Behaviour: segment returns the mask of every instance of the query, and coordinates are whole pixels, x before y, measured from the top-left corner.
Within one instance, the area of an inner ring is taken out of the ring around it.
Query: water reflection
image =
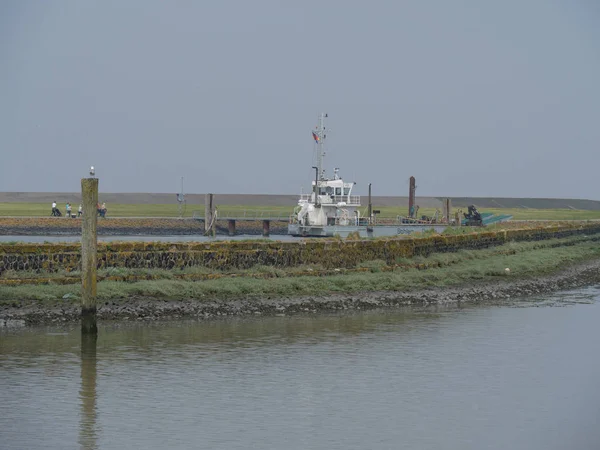
[[[357,337],[375,332],[411,333],[439,322],[443,317],[464,309],[464,306],[434,306],[423,309],[406,307],[392,310],[375,310],[360,312],[336,313],[305,316],[301,315],[279,317],[251,318],[242,317],[215,319],[207,321],[187,320],[168,320],[151,323],[137,322],[99,322],[99,345],[103,359],[122,359],[134,354],[138,357],[147,358],[169,351],[186,353],[191,347],[209,352],[227,349],[239,349],[299,343],[318,343],[323,341],[336,340],[345,335]],[[32,327],[5,333],[0,342],[0,354],[23,354],[42,357],[52,354],[59,355],[79,350],[79,328],[71,323],[68,328],[48,327]],[[20,359],[19,364],[37,364],[32,358]]]
[[[84,450],[97,450],[97,426],[96,422],[97,416],[96,393],[97,361],[97,335],[88,335],[81,336],[81,387],[79,393],[81,404],[79,439],[80,448]]]
[[[469,448],[590,449],[599,441],[598,418],[600,363],[593,355],[600,338],[598,288],[538,299],[514,300],[514,306],[572,306],[543,308],[451,307],[372,311],[363,313],[152,323],[101,323],[99,338],[82,339],[78,326],[0,330],[0,448],[97,449],[144,448],[148,449],[181,448],[242,449],[251,448],[330,449],[444,448],[454,450]]]

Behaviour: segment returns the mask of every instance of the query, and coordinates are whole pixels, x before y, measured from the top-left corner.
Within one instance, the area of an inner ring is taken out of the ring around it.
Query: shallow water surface
[[[597,349],[600,338],[600,287],[517,301],[502,307],[477,306],[388,310],[352,314],[152,323],[102,323],[97,341],[82,341],[77,326],[0,330],[0,449],[111,449],[134,448],[157,449],[201,448],[220,449],[591,449],[600,448],[600,362]]]
[[[288,241],[301,239],[288,235],[272,235],[269,237],[264,237],[260,235],[242,235],[232,236],[218,235],[214,237],[199,235],[102,235],[98,235],[98,242],[128,241],[141,242],[207,242],[227,240],[267,239],[277,241],[277,240]],[[81,235],[63,235],[41,236],[17,235],[0,235],[0,243],[5,242],[46,243],[81,242]]]

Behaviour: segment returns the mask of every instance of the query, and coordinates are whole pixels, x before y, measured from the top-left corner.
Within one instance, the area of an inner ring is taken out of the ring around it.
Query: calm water
[[[201,235],[175,235],[171,236],[155,235],[117,235],[113,236],[98,236],[98,242],[125,241],[148,242],[208,242],[218,240],[236,240],[259,239],[281,240],[285,241],[301,239],[292,236],[284,235],[273,235],[268,238],[258,235],[240,235],[231,237],[227,236],[223,236],[209,237]],[[81,242],[81,235],[47,236],[8,235],[0,235],[0,243],[5,242],[17,242],[38,243],[51,242],[49,243],[68,242]]]
[[[286,317],[150,324],[102,324],[97,343],[82,347],[78,328],[0,329],[0,449],[188,449],[192,448],[231,449],[589,449],[600,449],[600,287],[498,307],[477,307],[369,312],[342,316]]]

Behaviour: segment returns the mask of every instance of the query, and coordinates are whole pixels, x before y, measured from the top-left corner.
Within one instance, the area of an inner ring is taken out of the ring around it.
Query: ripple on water
[[[464,306],[372,311],[362,313],[133,324],[102,323],[96,346],[81,348],[79,328],[43,327],[0,331],[0,448],[79,448],[115,449],[120,448],[174,449],[181,448],[240,449],[252,448],[333,449],[443,448],[448,449],[591,449],[600,441],[600,431],[596,425],[600,401],[600,359],[595,356],[600,338],[599,288],[592,288],[540,298],[517,300],[510,307]],[[534,304],[572,308],[531,308]]]

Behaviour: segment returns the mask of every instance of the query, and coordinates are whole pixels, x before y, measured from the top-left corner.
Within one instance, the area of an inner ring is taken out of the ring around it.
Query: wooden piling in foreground
[[[229,236],[234,236],[236,233],[236,221],[231,219],[229,219],[228,222],[228,232]]]
[[[85,178],[81,180],[83,214],[81,246],[81,271],[82,289],[81,293],[82,303],[81,318],[82,330],[82,334],[97,334],[96,311],[97,283],[97,214],[98,192],[98,178]]]

